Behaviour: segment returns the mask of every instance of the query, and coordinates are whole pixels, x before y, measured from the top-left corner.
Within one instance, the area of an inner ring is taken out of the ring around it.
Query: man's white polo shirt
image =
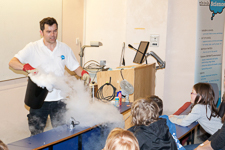
[[[24,48],[15,55],[15,57],[19,59],[20,62],[25,64],[28,63],[34,68],[41,67],[45,72],[49,73],[51,72],[58,76],[63,76],[65,71],[65,65],[69,70],[73,71],[76,70],[79,66],[79,64],[74,55],[70,47],[68,46],[64,43],[60,42],[57,39],[57,43],[55,49],[52,51],[45,46],[43,42],[43,39],[40,39],[40,40],[27,44]],[[63,98],[60,94],[60,90],[53,89],[53,91],[48,93],[47,97],[46,97],[45,101],[55,101],[59,100]]]

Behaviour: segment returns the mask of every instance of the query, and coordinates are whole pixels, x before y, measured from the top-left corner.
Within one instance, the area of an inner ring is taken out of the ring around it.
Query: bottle
[[[121,91],[118,95],[119,99],[119,104],[121,107],[122,103],[122,96]]]
[[[119,104],[119,97],[115,97],[115,106],[117,107]]]

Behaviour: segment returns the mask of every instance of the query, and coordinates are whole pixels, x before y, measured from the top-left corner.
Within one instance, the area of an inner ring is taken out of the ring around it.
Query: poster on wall
[[[218,100],[217,106],[220,104],[221,100],[222,66],[222,60],[223,56],[222,52],[223,48],[224,21],[225,13],[224,11],[225,7],[225,1],[223,0],[198,0],[197,11],[197,30],[196,41],[195,74],[195,83],[201,82],[210,83],[215,83],[218,85],[219,91],[219,102]]]

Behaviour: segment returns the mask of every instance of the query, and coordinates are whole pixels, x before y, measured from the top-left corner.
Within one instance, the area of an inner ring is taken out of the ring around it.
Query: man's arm
[[[37,70],[31,66],[31,65],[27,63],[28,64],[23,64],[19,61],[20,60],[15,57],[14,57],[10,60],[9,65],[9,66],[16,70],[22,70],[28,73],[35,73],[36,75],[37,71]]]
[[[10,60],[9,65],[9,66],[16,70],[23,70],[24,66],[23,68],[24,65],[15,57],[14,57]]]
[[[79,76],[81,77],[82,75],[81,74],[83,70],[83,69],[80,65],[74,72]]]
[[[86,85],[90,85],[89,84],[91,80],[89,73],[80,66],[74,71],[78,76],[82,77],[82,78],[85,82]]]

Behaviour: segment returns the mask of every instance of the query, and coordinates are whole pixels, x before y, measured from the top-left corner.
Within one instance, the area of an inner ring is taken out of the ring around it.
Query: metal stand
[[[154,57],[157,62],[159,66],[156,66],[156,70],[165,68],[165,61],[162,61],[160,57],[152,51],[148,52],[150,53],[146,53],[145,58],[146,56],[146,60],[148,56],[150,56]]]
[[[83,63],[82,65],[83,60],[84,52],[85,47],[93,47],[90,45],[85,45],[83,46],[82,46],[79,54],[80,58],[80,65],[82,68]]]

